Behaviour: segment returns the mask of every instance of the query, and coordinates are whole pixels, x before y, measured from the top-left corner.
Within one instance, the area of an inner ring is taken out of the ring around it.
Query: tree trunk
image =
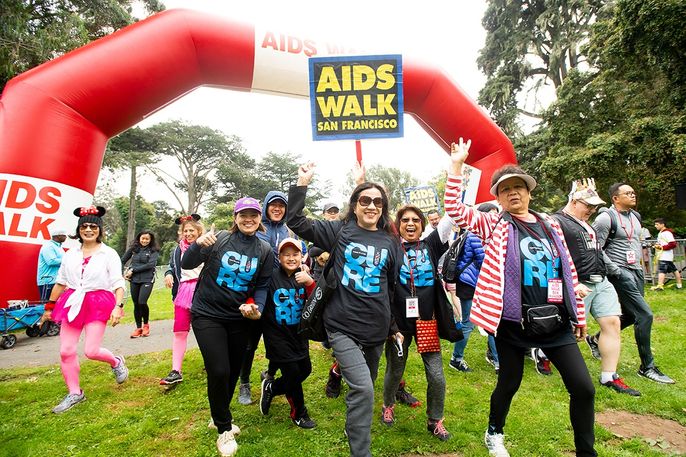
[[[135,237],[136,202],[137,192],[137,167],[133,164],[131,167],[130,187],[129,198],[129,213],[127,227],[127,248],[132,245]]]

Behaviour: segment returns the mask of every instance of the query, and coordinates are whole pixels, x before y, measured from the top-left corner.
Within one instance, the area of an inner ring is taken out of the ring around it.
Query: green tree
[[[684,111],[686,63],[684,52],[686,45],[686,0],[619,0],[610,11],[609,17],[595,25],[589,49],[592,64],[597,70],[570,74],[558,92],[558,100],[545,114],[546,128],[534,136],[537,147],[528,149],[538,158],[539,170],[544,180],[565,190],[572,178],[594,176],[601,189],[601,196],[608,198],[602,190],[614,182],[622,181],[630,184],[638,191],[639,209],[646,220],[667,215],[678,225],[683,225],[685,216],[675,208],[674,184],[686,181],[686,115]]]
[[[177,120],[155,125],[149,129],[159,138],[155,152],[172,160],[177,165],[173,170],[167,165],[158,164],[145,167],[172,193],[184,213],[197,212],[201,205],[209,201],[212,196],[211,188],[215,185],[215,174],[219,164],[231,166],[234,159],[243,160],[244,152],[240,139],[235,136],[227,136],[223,132],[204,126],[187,124]]]
[[[518,123],[521,113],[538,119],[543,108],[537,92],[549,84],[558,89],[571,70],[577,68],[585,59],[582,46],[587,42],[591,26],[605,2],[601,0],[490,0],[482,22],[487,34],[484,48],[480,52],[477,63],[488,79],[479,96],[479,103],[489,109],[499,126],[511,137],[521,133]],[[533,101],[528,100],[529,94],[533,95]],[[525,110],[525,106],[533,107]]]
[[[126,236],[126,245],[131,244],[135,235],[136,207],[135,203],[138,196],[138,168],[153,163],[156,159],[155,150],[157,146],[157,138],[152,131],[134,127],[124,132],[110,140],[104,157],[103,166],[113,170],[124,169],[129,169],[130,178],[129,199],[128,222]]]
[[[131,15],[133,4],[141,4],[148,14],[165,10],[164,4],[159,0],[115,0],[107,1],[85,0],[2,0],[0,25],[0,93],[11,78],[45,62],[111,33],[136,21]]]

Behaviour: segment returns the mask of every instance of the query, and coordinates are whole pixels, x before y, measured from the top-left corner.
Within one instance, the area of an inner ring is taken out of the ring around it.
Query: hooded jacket
[[[276,256],[278,256],[278,244],[284,239],[290,236],[290,232],[286,225],[287,209],[284,212],[284,217],[278,222],[274,222],[269,219],[267,211],[267,208],[270,203],[276,200],[281,200],[287,205],[288,200],[286,195],[282,192],[278,191],[271,191],[264,197],[262,216],[262,224],[266,227],[266,232],[257,232],[257,237],[269,243]]]

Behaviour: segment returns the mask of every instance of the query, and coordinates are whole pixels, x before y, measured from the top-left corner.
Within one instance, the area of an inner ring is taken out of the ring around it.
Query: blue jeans
[[[464,352],[468,342],[469,337],[475,327],[470,321],[470,316],[472,304],[472,300],[460,300],[462,313],[462,317],[461,321],[457,323],[457,327],[462,329],[463,335],[463,339],[454,343],[454,348],[452,358],[454,360],[462,360],[464,357]],[[491,352],[496,363],[499,363],[497,350],[495,344],[495,340],[493,336],[489,334],[488,337],[488,345]]]

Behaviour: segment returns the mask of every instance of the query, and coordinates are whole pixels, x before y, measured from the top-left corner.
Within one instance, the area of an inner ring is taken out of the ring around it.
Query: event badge
[[[419,318],[418,301],[418,297],[406,297],[406,318]]]
[[[563,303],[563,285],[562,280],[558,278],[559,279],[548,279],[548,303]]]
[[[633,251],[627,251],[626,254],[627,264],[632,265],[636,263],[637,261],[636,257],[636,253]]]

